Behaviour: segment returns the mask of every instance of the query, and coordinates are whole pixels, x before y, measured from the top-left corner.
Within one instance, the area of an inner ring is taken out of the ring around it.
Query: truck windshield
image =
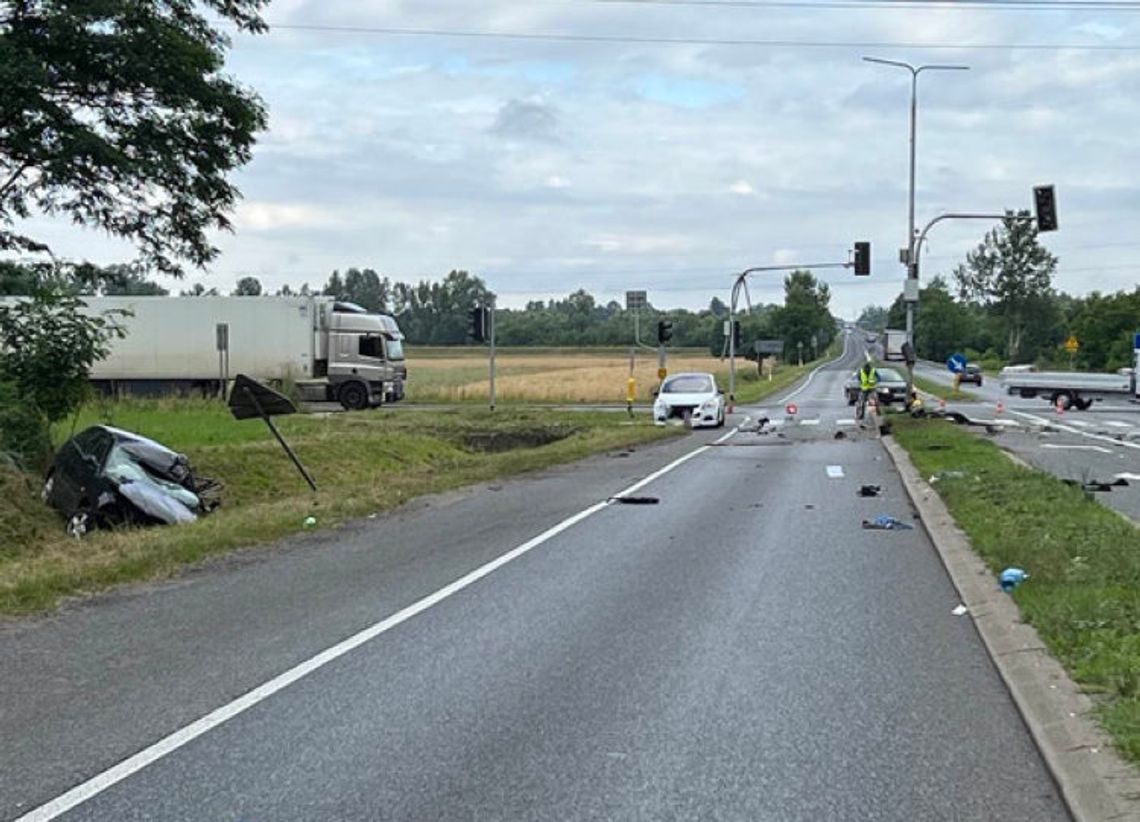
[[[393,360],[403,360],[405,357],[401,340],[385,339],[385,343],[388,359]]]

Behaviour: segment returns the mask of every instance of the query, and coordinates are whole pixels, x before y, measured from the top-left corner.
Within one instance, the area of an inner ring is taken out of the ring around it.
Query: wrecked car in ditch
[[[125,525],[177,524],[193,521],[217,507],[218,484],[212,480],[196,477],[186,457],[148,438],[105,425],[95,425],[73,436],[60,447],[45,477],[42,489],[42,500],[65,517],[67,533],[78,538],[94,528],[109,528]]]

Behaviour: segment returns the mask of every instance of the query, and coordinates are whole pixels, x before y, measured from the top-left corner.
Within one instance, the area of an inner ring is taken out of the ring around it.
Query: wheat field
[[[629,354],[572,351],[531,353],[510,350],[496,355],[496,399],[501,402],[579,403],[624,403],[630,371]],[[488,396],[488,368],[486,351],[479,349],[459,354],[434,349],[423,353],[409,351],[407,397],[410,402],[456,402],[485,400]],[[721,388],[727,389],[728,363],[707,354],[689,351],[669,356],[667,363],[668,372],[700,371],[714,373]],[[635,402],[650,402],[652,389],[658,385],[656,352],[640,351],[634,356]],[[737,360],[737,380],[757,379],[755,364]]]

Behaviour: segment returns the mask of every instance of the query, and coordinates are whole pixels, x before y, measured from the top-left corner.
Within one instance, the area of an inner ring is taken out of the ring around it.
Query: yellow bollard
[[[630,417],[633,417],[633,405],[635,397],[636,387],[636,380],[632,375],[627,379],[626,388],[627,411]]]

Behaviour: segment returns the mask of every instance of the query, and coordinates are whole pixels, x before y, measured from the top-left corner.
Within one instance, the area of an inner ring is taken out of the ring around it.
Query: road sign
[[[667,367],[659,367],[657,373],[658,379],[664,379],[667,375]]]
[[[644,310],[647,306],[647,291],[626,291],[626,311],[637,311]]]
[[[949,371],[954,374],[959,374],[964,373],[966,367],[967,361],[964,355],[955,353],[947,359],[946,364]]]
[[[753,343],[755,351],[759,355],[779,355],[783,353],[784,341],[779,339],[775,340],[757,340]]]
[[[1070,335],[1064,343],[1064,347],[1068,353],[1075,354],[1079,348],[1079,343],[1075,336]]]

